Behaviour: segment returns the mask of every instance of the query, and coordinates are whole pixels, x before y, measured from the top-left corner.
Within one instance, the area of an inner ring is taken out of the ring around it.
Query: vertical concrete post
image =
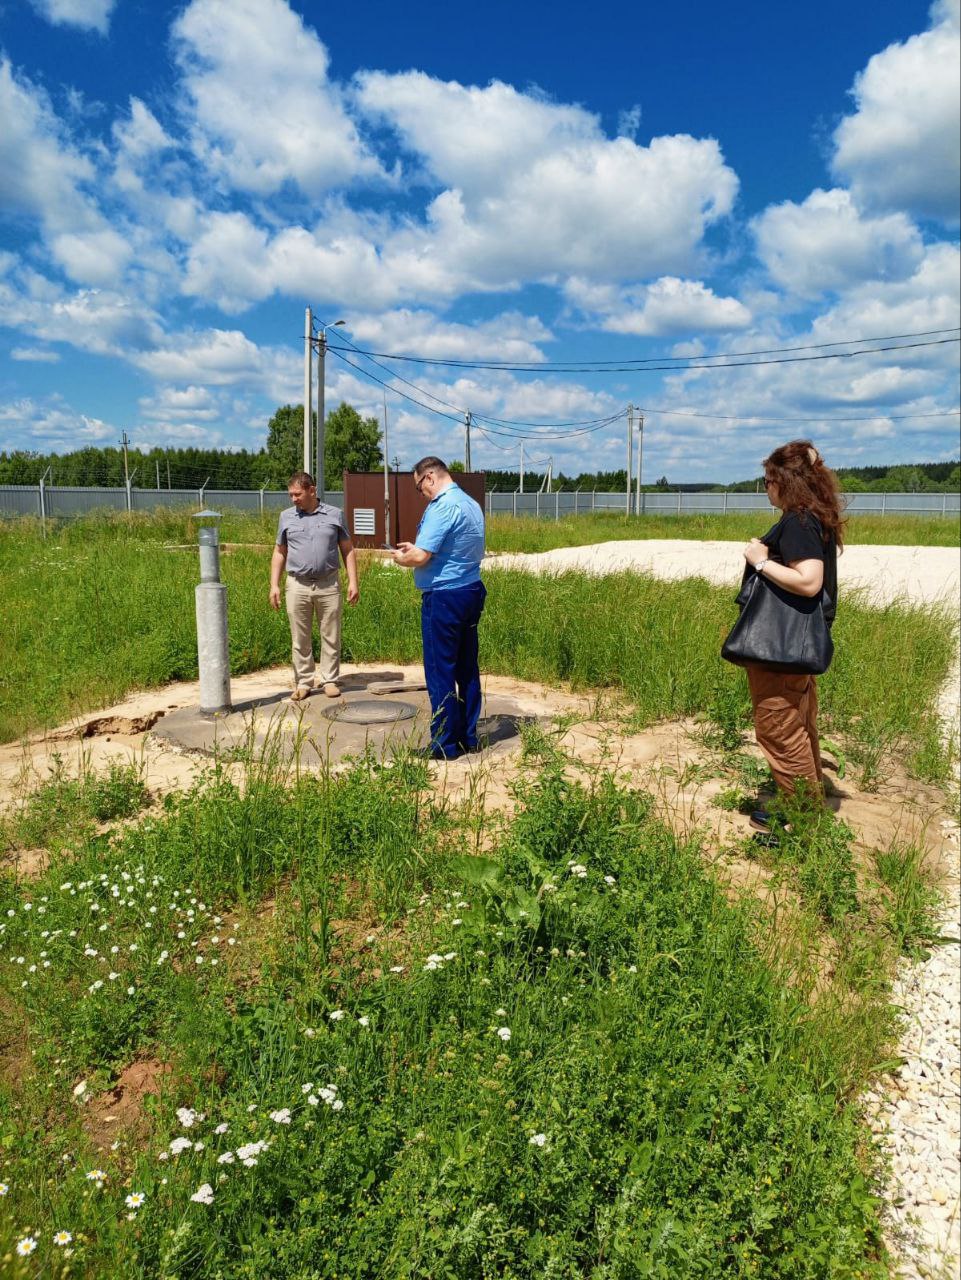
[[[231,706],[226,586],[220,581],[219,558],[219,528],[214,524],[200,528],[199,535],[201,580],[195,589],[195,597],[200,685],[200,713],[206,715],[216,715],[230,710]],[[218,513],[203,511],[201,517],[219,519]]]

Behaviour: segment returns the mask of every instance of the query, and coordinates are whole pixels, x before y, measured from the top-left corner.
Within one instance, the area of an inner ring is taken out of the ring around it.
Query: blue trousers
[[[431,707],[431,748],[451,758],[477,745],[477,727],[482,702],[478,655],[478,626],[487,592],[481,582],[467,586],[423,592],[421,618],[425,676]]]

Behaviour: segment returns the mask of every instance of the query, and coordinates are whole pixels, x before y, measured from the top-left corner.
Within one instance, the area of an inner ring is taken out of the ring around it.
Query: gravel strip
[[[959,915],[961,911],[959,888],[959,830],[956,821],[944,821],[945,843],[952,852],[952,870],[939,923],[942,937],[954,940],[934,949],[925,963],[901,963],[891,997],[904,1011],[903,1028],[897,1051],[906,1061],[898,1071],[883,1081],[880,1089],[866,1095],[873,1128],[881,1135],[892,1155],[891,1182],[886,1192],[892,1219],[891,1246],[900,1263],[899,1274],[909,1280],[957,1276],[961,1247],[961,1165],[958,1160],[961,1137],[961,988],[959,981]]]

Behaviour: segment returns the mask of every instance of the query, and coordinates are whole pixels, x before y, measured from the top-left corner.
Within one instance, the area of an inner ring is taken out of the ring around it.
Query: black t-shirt
[[[789,564],[804,560],[821,559],[824,564],[823,590],[824,594],[823,609],[825,620],[830,624],[835,619],[837,598],[837,553],[835,536],[831,533],[825,546],[821,522],[811,512],[785,512],[777,522],[760,540],[769,548],[771,559],[780,564]],[[744,582],[754,570],[747,565],[744,576]]]

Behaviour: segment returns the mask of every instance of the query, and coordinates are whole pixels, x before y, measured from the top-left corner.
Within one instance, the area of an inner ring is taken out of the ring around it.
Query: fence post
[[[42,530],[42,536],[46,539],[46,521],[45,498],[45,491],[44,478],[41,477],[38,488],[38,493],[40,514]]]
[[[559,490],[555,492],[555,520],[559,520]]]
[[[723,499],[723,514],[727,514],[728,508],[728,492],[724,490]]]
[[[262,518],[264,511],[264,491],[266,486],[259,489],[259,513]]]
[[[942,496],[942,517],[946,516],[946,507],[947,493],[945,492]]]
[[[678,489],[677,498],[677,515],[681,515],[681,504],[682,494],[680,489]]]
[[[574,491],[574,515],[576,516],[578,513],[578,502],[579,488]]]
[[[515,519],[517,516],[517,490],[514,490],[512,496],[512,514]]]
[[[540,491],[538,490],[536,494],[536,517],[540,518]]]
[[[882,491],[882,497],[881,510],[880,514],[883,516],[886,511],[886,493]]]
[[[592,513],[596,510],[596,490],[592,490],[592,498],[591,507]]]

